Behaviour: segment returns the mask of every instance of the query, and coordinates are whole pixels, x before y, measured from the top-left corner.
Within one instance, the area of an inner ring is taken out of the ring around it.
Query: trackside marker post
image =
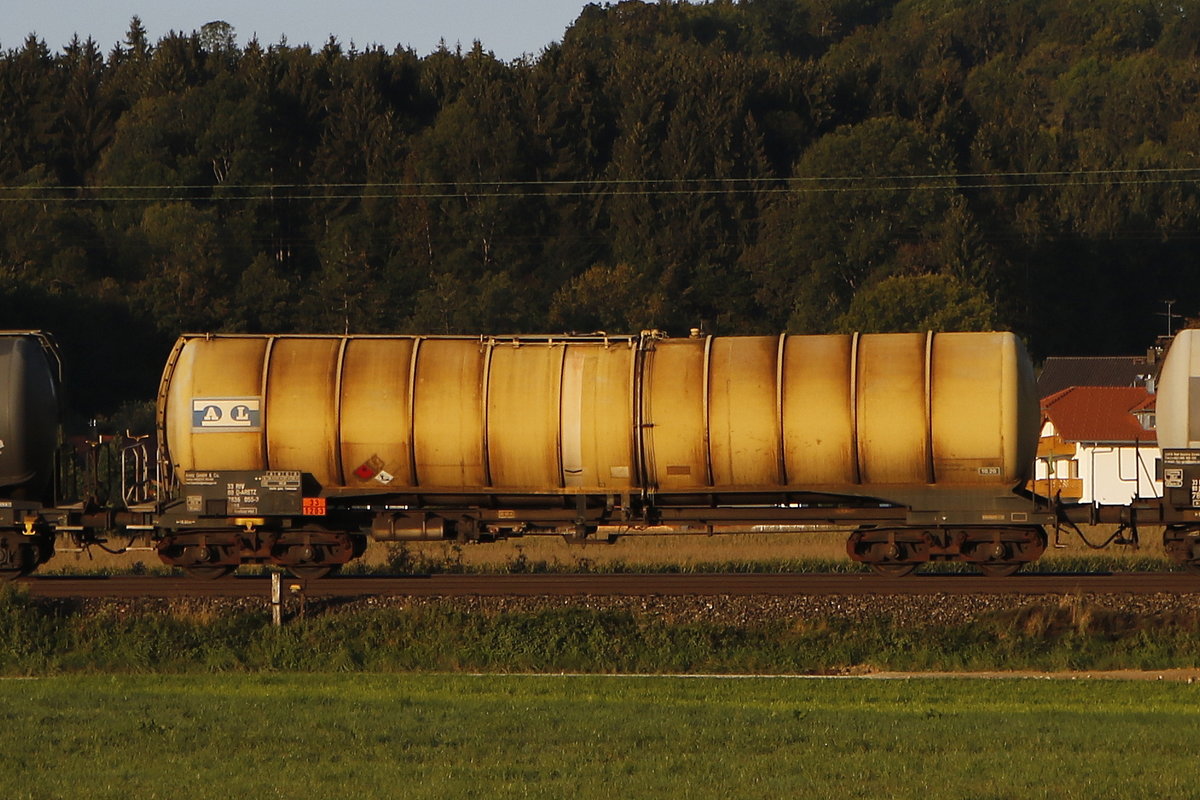
[[[282,604],[281,581],[281,574],[277,571],[271,573],[271,599],[272,621],[274,626],[279,627],[282,623]]]

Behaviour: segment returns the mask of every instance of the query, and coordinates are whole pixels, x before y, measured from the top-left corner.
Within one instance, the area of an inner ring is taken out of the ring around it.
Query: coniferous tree
[[[33,35],[0,55],[0,304],[13,324],[55,328],[72,347],[95,348],[85,332],[102,325],[117,348],[146,353],[130,385],[152,385],[164,349],[183,327],[221,330],[474,332],[704,327],[718,333],[999,326],[1020,331],[1036,354],[1140,350],[1158,331],[1162,299],[1200,308],[1200,275],[1192,242],[1200,220],[1196,159],[1200,141],[1200,3],[1112,0],[988,3],[983,0],[715,0],[706,4],[630,1],[585,7],[561,39],[538,55],[503,63],[481,44],[420,55],[407,50],[357,49],[331,39],[316,47],[248,41],[220,20],[153,39],[135,16],[121,45],[104,55],[91,40],[75,38],[56,53]]]

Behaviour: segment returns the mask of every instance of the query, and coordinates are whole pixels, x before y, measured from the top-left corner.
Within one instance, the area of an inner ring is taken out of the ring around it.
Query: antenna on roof
[[[1174,300],[1164,300],[1167,309],[1166,312],[1156,312],[1157,315],[1164,316],[1167,318],[1167,337],[1170,338],[1173,334],[1173,317],[1172,306],[1178,301]]]

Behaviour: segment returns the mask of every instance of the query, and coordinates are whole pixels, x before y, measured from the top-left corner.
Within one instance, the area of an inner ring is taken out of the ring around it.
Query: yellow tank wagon
[[[792,530],[825,525],[851,526],[848,554],[886,573],[903,574],[929,560],[968,560],[990,574],[1004,574],[1041,555],[1053,511],[1021,489],[1031,476],[1040,420],[1031,362],[1019,340],[1011,333],[966,333],[669,337],[649,331],[635,336],[450,336],[185,335],[177,341],[164,372],[158,402],[160,458],[178,502],[158,518],[161,558],[200,576],[218,576],[243,563],[278,563],[300,574],[319,575],[361,553],[366,541],[435,538],[478,540],[543,533],[583,540],[630,534]]]

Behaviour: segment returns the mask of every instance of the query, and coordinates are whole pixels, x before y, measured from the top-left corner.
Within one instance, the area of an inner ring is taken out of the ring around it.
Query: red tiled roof
[[[1143,429],[1132,411],[1153,409],[1154,397],[1143,387],[1115,387],[1077,386],[1061,390],[1041,400],[1043,416],[1051,421],[1062,440],[1073,442],[1109,442],[1116,443],[1133,442],[1152,443],[1156,441],[1155,431]]]
[[[1156,394],[1150,394],[1141,402],[1130,409],[1131,412],[1146,411],[1156,411]]]

